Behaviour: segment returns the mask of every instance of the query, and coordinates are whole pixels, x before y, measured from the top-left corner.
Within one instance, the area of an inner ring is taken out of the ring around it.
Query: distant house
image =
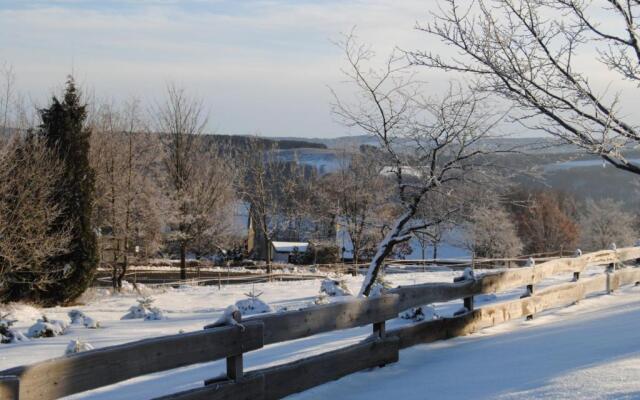
[[[246,237],[246,248],[247,252],[253,259],[266,260],[267,255],[270,251],[272,261],[281,262],[279,261],[288,262],[288,257],[282,256],[277,260],[274,248],[274,243],[301,243],[304,247],[297,250],[301,253],[306,251],[309,241],[316,243],[329,242],[333,243],[335,240],[335,225],[327,222],[319,222],[308,219],[302,218],[290,221],[281,216],[276,215],[269,218],[268,224],[273,230],[271,233],[272,239],[270,244],[265,238],[265,234],[261,228],[261,224],[255,222],[249,210],[248,215],[248,231]],[[273,229],[274,225],[279,228]]]
[[[273,262],[280,263],[289,263],[292,255],[306,252],[309,245],[309,242],[292,242],[274,241],[271,242],[272,248],[272,258]]]

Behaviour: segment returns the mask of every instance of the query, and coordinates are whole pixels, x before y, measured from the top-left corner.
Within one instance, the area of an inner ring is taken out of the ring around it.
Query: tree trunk
[[[114,290],[119,291],[120,291],[121,286],[118,285],[117,272],[117,263],[113,265],[112,270],[112,286]]]
[[[127,253],[128,249],[127,242],[128,238],[125,238],[124,243],[124,250],[123,263],[120,274],[118,275],[117,280],[118,291],[122,290],[122,282],[126,274],[128,267],[128,255]]]
[[[438,249],[438,245],[437,243],[433,243],[433,260],[435,261],[437,259]]]
[[[180,278],[181,280],[185,280],[187,279],[186,268],[186,245],[183,241],[180,244]]]
[[[264,237],[265,251],[266,264],[267,270],[267,274],[271,274],[272,272],[272,267],[271,262],[272,254],[270,242],[270,241],[266,234]]]
[[[369,266],[366,276],[359,294],[359,296],[368,296],[378,275],[384,264],[384,260],[391,254],[395,245],[410,239],[410,236],[403,234],[404,227],[411,219],[415,215],[416,209],[414,205],[408,209],[405,213],[398,218],[390,230],[381,244],[379,244],[378,249]]]
[[[354,245],[353,256],[353,258],[354,266],[352,274],[353,276],[357,276],[358,268],[358,258],[359,248],[357,252],[355,246]]]

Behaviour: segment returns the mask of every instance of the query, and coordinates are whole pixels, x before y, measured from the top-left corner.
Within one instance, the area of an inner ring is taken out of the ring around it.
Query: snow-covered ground
[[[597,397],[613,385],[620,390],[640,390],[640,362],[634,363],[635,347],[640,326],[640,289],[632,288],[613,296],[589,299],[574,307],[549,313],[530,322],[509,323],[469,337],[403,350],[399,363],[380,370],[357,374],[298,395],[305,399],[333,396],[340,398],[385,398],[374,391],[410,398],[494,398],[498,396],[564,397],[562,390],[572,397],[576,392],[572,387],[585,380],[586,397]],[[167,319],[151,321],[121,319],[139,296],[133,292],[115,295],[104,289],[91,290],[77,307],[60,307],[43,310],[25,305],[13,305],[9,307],[18,321],[15,326],[23,332],[44,313],[50,318],[68,320],[67,312],[76,308],[102,324],[100,329],[90,329],[74,324],[66,335],[50,338],[35,339],[21,343],[0,345],[0,370],[63,355],[70,340],[79,339],[98,348],[145,338],[201,329],[204,325],[215,321],[227,306],[246,297],[244,293],[255,292],[275,309],[295,309],[308,306],[318,294],[321,280],[293,282],[275,282],[251,285],[210,286],[156,289],[148,291]],[[224,370],[223,360],[212,363],[200,364],[142,377],[70,397],[93,399],[144,399],[201,386],[203,380],[221,374]],[[318,335],[299,340],[271,345],[245,355],[246,369],[261,368],[338,348],[357,342],[372,333],[370,326]],[[443,270],[435,272],[417,272],[387,275],[387,279],[395,285],[407,285],[436,281],[449,282],[461,273]],[[522,289],[499,295],[479,296],[476,306],[519,296]],[[438,314],[449,315],[460,307],[461,301],[436,305]],[[357,293],[362,277],[344,277],[352,293]],[[544,284],[571,280],[568,275],[558,277]],[[390,322],[390,328],[409,322],[399,319]],[[596,379],[606,384],[600,392],[595,391]],[[589,273],[602,272],[600,267],[591,269]]]
[[[589,298],[574,306],[547,312],[531,321],[515,321],[484,330],[477,334],[410,348],[400,352],[400,361],[384,368],[354,374],[290,397],[296,400],[339,398],[344,400],[397,399],[409,400],[430,398],[442,400],[457,399],[640,399],[640,287],[625,288],[614,295]]]

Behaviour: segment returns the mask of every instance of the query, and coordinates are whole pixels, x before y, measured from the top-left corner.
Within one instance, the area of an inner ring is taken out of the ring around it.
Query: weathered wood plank
[[[614,274],[615,278],[617,282],[616,283],[617,287],[633,284],[640,281],[640,268],[622,268],[624,269],[617,270]]]
[[[0,373],[0,400],[19,400],[19,378],[16,376],[2,376]]]
[[[439,302],[444,302],[462,298],[470,294],[474,293],[476,289],[473,281],[465,281],[456,283],[429,283],[407,286],[402,286],[392,289],[391,292],[399,295],[399,306],[400,310],[405,310],[417,306]]]
[[[533,269],[529,267],[521,268],[487,273],[480,276],[475,280],[470,280],[454,283],[429,283],[407,286],[401,286],[390,291],[391,292],[400,295],[399,306],[401,310],[422,305],[440,302],[445,302],[449,301],[486,293],[493,293],[505,290],[511,288],[524,286],[530,283],[534,280],[534,273]]]
[[[599,274],[593,277],[585,278],[581,278],[580,281],[583,285],[585,289],[585,296],[593,293],[605,291],[606,289],[606,274]]]
[[[356,327],[395,318],[399,314],[398,295],[392,294],[370,299],[364,298],[355,298],[345,302],[335,303],[311,307],[302,310],[263,315],[247,319],[244,321],[262,321],[264,325],[264,345],[296,339],[314,335],[320,333]]]
[[[275,400],[340,378],[358,371],[391,363],[398,361],[399,342],[397,338],[387,338],[383,339],[369,340],[358,344],[289,363],[248,373],[246,377],[250,377],[254,374],[262,374],[265,378],[265,400]]]
[[[17,375],[20,380],[20,400],[45,399],[53,399],[111,384],[142,375],[171,369],[202,362],[212,361],[263,347],[263,323],[259,322],[246,322],[244,332],[237,327],[225,327],[189,333],[143,340],[116,346],[89,351],[0,372],[0,375]]]
[[[194,389],[157,398],[153,400],[260,400],[264,399],[265,389],[265,379],[264,375],[257,373],[238,382],[231,381],[221,382]]]
[[[574,258],[565,258],[553,260],[531,267],[525,267],[487,273],[480,276],[474,281],[467,281],[456,283],[431,283],[400,287],[391,290],[390,292],[400,295],[400,309],[404,310],[412,307],[439,302],[445,302],[481,294],[494,293],[529,285],[537,284],[552,276],[563,273],[581,273],[587,266],[608,264],[614,262],[622,262],[640,258],[640,247],[632,247],[612,251],[608,250],[590,253]]]
[[[439,340],[470,334],[482,329],[515,319],[538,313],[548,309],[572,304],[584,297],[586,295],[584,281],[567,283],[543,290],[534,294],[530,297],[488,305],[459,316],[428,321],[388,331],[387,336],[392,337],[398,337],[400,341],[400,347],[405,348],[420,343],[428,343]]]

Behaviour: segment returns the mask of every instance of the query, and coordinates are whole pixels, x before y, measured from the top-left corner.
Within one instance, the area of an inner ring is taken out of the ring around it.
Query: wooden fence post
[[[520,297],[521,299],[531,297],[534,295],[534,285],[532,284],[528,284],[530,285],[526,285],[526,292],[522,295]],[[533,314],[529,314],[531,315],[526,315],[526,320],[528,321],[533,319]]]
[[[386,336],[386,321],[381,321],[383,322],[377,322],[373,323],[373,329],[374,335],[375,335],[380,338],[385,338]]]
[[[243,354],[231,356],[226,359],[227,371],[227,378],[234,381],[238,382],[242,380],[243,376]]]
[[[459,315],[461,315],[465,313],[464,308],[468,312],[472,312],[474,309],[474,296],[470,296],[468,297],[464,297],[463,300],[463,305],[464,309],[454,313],[454,316]],[[452,282],[456,283],[463,282],[468,280],[468,277],[464,275],[459,277],[455,277]]]
[[[5,400],[19,400],[19,378],[16,376],[0,376],[0,399]]]
[[[472,295],[471,297],[467,297],[463,299],[463,304],[466,309],[470,312],[473,311],[474,307],[474,298]]]
[[[611,263],[607,266],[606,271],[606,290],[607,294],[612,294],[614,290],[612,283],[612,277],[614,273],[615,269],[615,263]]]

